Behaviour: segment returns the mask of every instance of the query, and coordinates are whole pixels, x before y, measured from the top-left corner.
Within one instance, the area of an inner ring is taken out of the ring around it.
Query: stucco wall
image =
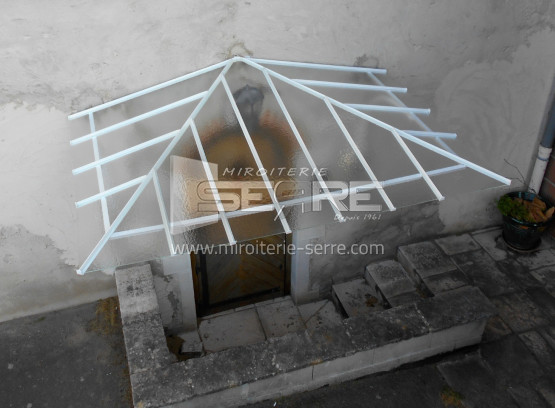
[[[87,301],[115,293],[112,277],[98,272],[85,278],[73,274],[78,261],[76,243],[87,228],[77,231],[71,175],[70,127],[66,115],[216,62],[234,54],[281,59],[388,67],[388,84],[408,86],[410,94],[405,100],[412,106],[432,107],[431,127],[458,132],[457,152],[477,151],[476,161],[511,178],[519,175],[505,160],[528,175],[555,67],[554,2],[547,0],[510,1],[478,0],[437,2],[433,0],[353,1],[181,1],[37,1],[5,2],[0,22],[0,320]],[[480,194],[451,198],[439,204],[426,206],[428,233],[464,230],[495,221],[491,211],[484,210],[492,195]],[[420,218],[402,211],[375,229],[392,238],[406,233],[408,220]],[[322,267],[322,277],[335,273],[313,258],[313,266]],[[360,228],[354,239],[360,239],[368,230]],[[349,261],[340,261],[335,270],[348,266]],[[335,239],[338,228],[325,239]],[[313,285],[319,286],[316,274]]]

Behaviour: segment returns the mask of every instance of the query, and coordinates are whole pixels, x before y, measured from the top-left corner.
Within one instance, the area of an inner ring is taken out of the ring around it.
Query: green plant
[[[512,197],[505,195],[498,202],[497,206],[502,215],[514,218],[520,221],[528,222],[532,223],[545,222],[551,219],[555,211],[555,207],[547,208],[546,202],[534,196],[533,200],[529,200],[518,197]]]
[[[521,201],[517,201],[510,197],[506,196],[502,196],[498,202],[497,207],[500,211],[502,215],[515,218],[521,221],[530,222],[535,222],[530,215],[528,208]]]

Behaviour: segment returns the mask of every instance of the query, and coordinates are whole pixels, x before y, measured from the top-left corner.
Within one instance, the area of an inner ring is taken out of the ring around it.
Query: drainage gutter
[[[533,192],[538,193],[542,183],[547,165],[551,154],[555,137],[555,96],[552,100],[551,107],[549,112],[545,129],[542,139],[539,146],[535,164],[529,185],[529,190]]]

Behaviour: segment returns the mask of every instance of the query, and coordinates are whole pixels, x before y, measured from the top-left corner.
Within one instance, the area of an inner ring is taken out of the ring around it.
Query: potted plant
[[[531,192],[510,192],[501,197],[497,205],[503,217],[503,237],[508,246],[517,250],[526,251],[537,249],[541,242],[541,235],[546,229],[553,218],[555,207],[551,206],[548,202],[536,194]]]

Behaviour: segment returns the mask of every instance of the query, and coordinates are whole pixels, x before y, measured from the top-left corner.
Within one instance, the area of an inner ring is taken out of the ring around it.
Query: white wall
[[[388,84],[409,86],[410,96],[405,100],[412,105],[432,108],[433,114],[429,122],[433,128],[459,132],[457,151],[478,151],[477,161],[509,177],[519,177],[516,171],[505,163],[505,158],[527,176],[538,138],[555,67],[554,3],[549,0],[474,0],[437,2],[433,0],[267,1],[106,1],[61,1],[38,2],[29,0],[3,3],[0,22],[0,320],[89,301],[115,293],[112,278],[99,272],[85,278],[76,276],[73,271],[79,260],[76,243],[86,230],[76,231],[76,214],[71,176],[70,130],[66,115],[217,62],[234,54],[292,60],[388,67]],[[482,209],[491,196],[479,195],[449,199],[435,210],[443,231],[467,229],[493,218]]]

